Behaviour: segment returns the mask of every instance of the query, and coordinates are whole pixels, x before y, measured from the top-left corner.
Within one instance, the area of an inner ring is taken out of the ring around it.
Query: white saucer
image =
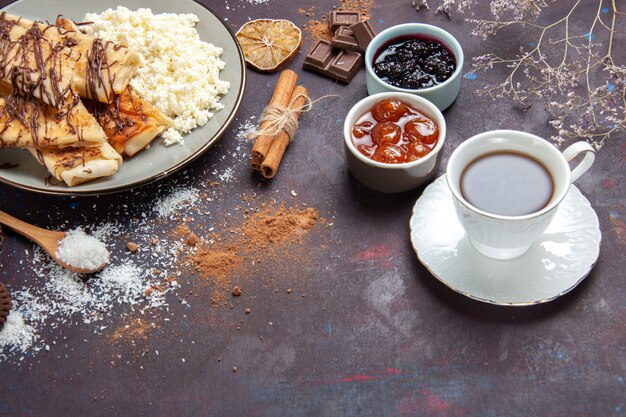
[[[601,236],[598,218],[588,201],[573,184],[561,204],[550,226],[525,254],[512,260],[503,261],[487,258],[474,249],[457,219],[451,194],[444,174],[427,187],[415,205],[410,222],[411,240],[419,259],[438,280],[455,291],[474,299],[493,304],[511,306],[526,306],[550,301],[570,291],[588,275],[598,258]]]

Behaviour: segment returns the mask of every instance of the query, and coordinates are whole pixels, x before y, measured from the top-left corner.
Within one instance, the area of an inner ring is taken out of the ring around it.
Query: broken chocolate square
[[[324,68],[328,66],[332,58],[333,54],[333,49],[330,43],[324,40],[320,40],[309,53],[305,58],[304,62],[310,65],[320,68]]]
[[[348,83],[351,81],[359,70],[363,62],[363,59],[361,54],[357,52],[347,51],[341,51],[331,63],[327,69],[331,76],[341,81]]]
[[[363,55],[357,52],[340,50],[332,48],[327,40],[320,39],[318,42],[305,58],[303,65],[303,69],[310,70],[331,78],[336,79],[345,83],[349,83],[358,72],[363,63]]]
[[[357,23],[361,21],[359,12],[355,11],[331,11],[328,16],[328,21],[330,29],[334,33],[339,27],[344,26],[349,26],[353,24]]]
[[[345,26],[340,26],[336,32],[331,42],[332,47],[341,49],[345,50],[358,51],[359,49],[359,44],[357,39],[352,31],[349,27]]]
[[[367,47],[376,35],[368,20],[358,22],[350,26],[350,30],[352,31],[354,36],[357,40],[359,47],[360,51],[365,51]]]

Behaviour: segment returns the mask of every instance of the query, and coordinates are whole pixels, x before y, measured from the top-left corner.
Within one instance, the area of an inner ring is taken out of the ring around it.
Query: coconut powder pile
[[[150,207],[143,207],[143,212],[136,213],[137,207],[120,209],[123,213],[111,213],[116,217],[126,218],[139,214],[130,224],[122,224],[117,221],[109,221],[86,229],[78,228],[69,232],[58,248],[57,254],[65,263],[84,268],[100,265],[103,260],[110,262],[104,270],[88,276],[72,272],[60,266],[37,245],[25,254],[33,260],[24,264],[24,268],[33,271],[38,280],[32,284],[11,288],[12,308],[5,325],[0,332],[0,362],[13,358],[18,361],[41,352],[59,350],[58,336],[45,335],[45,329],[53,329],[76,323],[92,326],[92,331],[97,334],[108,332],[109,319],[141,316],[146,323],[150,322],[151,312],[168,308],[166,294],[179,288],[176,263],[181,244],[162,237],[155,241],[153,220],[146,213],[153,212],[164,218],[173,217],[180,211],[188,211],[191,204],[198,199],[199,190],[192,187],[182,187],[174,184]],[[126,247],[128,240],[124,235],[131,237],[139,248],[131,254]],[[111,252],[104,246],[103,241],[109,242]]]
[[[0,352],[6,351],[4,350],[24,353],[31,347],[38,337],[34,328],[24,322],[24,319],[21,313],[16,311],[12,311],[7,318],[5,325],[0,333]],[[0,353],[0,360],[4,354]]]
[[[100,335],[108,334],[120,321],[133,323],[139,320],[149,328],[161,321],[169,321],[176,314],[168,308],[172,300],[187,306],[191,306],[185,296],[180,293],[181,285],[190,285],[180,269],[179,252],[188,250],[180,240],[180,236],[169,233],[156,233],[155,223],[170,224],[186,220],[193,221],[195,216],[201,216],[206,221],[212,222],[212,209],[224,194],[224,190],[217,182],[209,180],[191,186],[191,177],[184,169],[176,179],[160,183],[152,190],[137,193],[138,203],[107,206],[108,220],[98,224],[88,225],[81,232],[107,244],[107,249],[110,254],[109,265],[101,272],[87,276],[70,272],[61,267],[37,246],[12,255],[19,257],[13,271],[0,271],[0,278],[10,275],[29,277],[33,275],[33,280],[18,280],[9,287],[12,299],[11,311],[4,328],[0,330],[0,362],[12,361],[32,367],[32,359],[40,354],[68,355],[63,328],[75,325],[88,326],[85,331]],[[238,176],[248,174],[247,166],[238,164],[247,153],[247,146],[238,146],[234,152],[224,152],[220,159],[224,165],[220,168],[210,165],[199,175],[208,178],[236,180]],[[82,202],[72,200],[72,209],[82,207]],[[133,242],[133,251],[128,248],[128,242]],[[101,207],[94,205],[88,209],[96,210]]]
[[[104,243],[97,239],[88,235],[80,227],[66,233],[66,237],[60,241],[56,254],[57,257],[66,264],[76,268],[87,270],[96,270],[110,261],[110,255]]]

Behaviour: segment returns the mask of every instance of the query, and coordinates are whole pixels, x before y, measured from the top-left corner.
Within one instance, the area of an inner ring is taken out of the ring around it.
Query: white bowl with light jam
[[[348,168],[355,178],[363,184],[375,190],[388,193],[404,192],[418,187],[433,178],[440,160],[440,152],[444,145],[446,134],[446,123],[442,113],[433,103],[421,97],[407,93],[388,92],[371,95],[356,103],[349,112],[344,122],[344,145]]]

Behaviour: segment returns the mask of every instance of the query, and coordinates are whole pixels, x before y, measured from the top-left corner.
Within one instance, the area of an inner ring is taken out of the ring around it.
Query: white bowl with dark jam
[[[428,24],[408,23],[391,27],[378,34],[367,47],[365,55],[367,91],[369,95],[390,91],[414,94],[425,98],[433,103],[442,111],[449,107],[457,97],[461,84],[464,55],[460,44],[452,35],[440,28]]]
[[[356,103],[349,112],[344,122],[344,144],[348,168],[357,180],[368,187],[381,192],[392,193],[404,192],[418,187],[433,178],[438,166],[446,135],[446,123],[442,113],[433,103],[417,95],[406,93],[387,92],[371,95]]]

